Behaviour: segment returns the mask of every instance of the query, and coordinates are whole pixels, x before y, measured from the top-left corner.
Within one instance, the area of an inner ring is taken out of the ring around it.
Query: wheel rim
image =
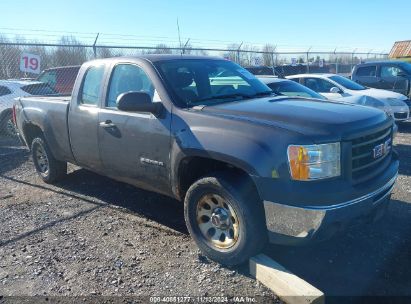
[[[240,233],[238,216],[229,202],[218,195],[214,194],[202,196],[197,205],[197,216],[196,216],[198,227],[209,246],[220,249],[228,249],[232,247],[237,243]]]
[[[35,157],[35,160],[37,164],[38,170],[42,173],[47,174],[47,173],[49,169],[49,164],[47,155],[45,150],[43,146],[38,144],[35,149],[34,153]]]

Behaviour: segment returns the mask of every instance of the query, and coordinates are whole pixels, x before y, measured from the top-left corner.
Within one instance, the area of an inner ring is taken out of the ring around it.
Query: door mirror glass
[[[145,112],[152,113],[157,115],[159,111],[161,103],[157,102],[153,103],[149,94],[145,92],[127,92],[119,95],[117,99],[117,108],[120,110],[130,112]]]
[[[341,93],[340,89],[337,87],[333,87],[330,89],[330,93]]]

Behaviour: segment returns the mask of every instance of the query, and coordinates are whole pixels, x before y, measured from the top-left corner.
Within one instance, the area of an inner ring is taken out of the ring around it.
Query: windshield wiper
[[[255,94],[251,95],[248,95],[249,98],[253,98],[267,96],[274,95],[272,94],[279,95],[273,91],[262,91],[264,92],[259,92]]]

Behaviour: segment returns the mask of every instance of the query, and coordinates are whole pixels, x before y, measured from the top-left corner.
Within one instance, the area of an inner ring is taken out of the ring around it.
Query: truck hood
[[[284,97],[280,96],[254,99],[226,103],[218,105],[204,107],[201,111],[205,114],[222,116],[228,119],[240,119],[252,123],[262,124],[284,129],[302,134],[311,137],[314,142],[324,142],[332,140],[344,140],[344,138],[350,137],[359,132],[369,130],[388,121],[387,115],[382,111],[373,108],[356,105],[335,103],[314,99]]]
[[[406,100],[407,98],[405,95],[398,93],[386,90],[372,88],[368,88],[364,90],[351,90],[345,89],[346,93],[348,93],[351,95],[363,95],[385,100],[387,99],[391,99]]]

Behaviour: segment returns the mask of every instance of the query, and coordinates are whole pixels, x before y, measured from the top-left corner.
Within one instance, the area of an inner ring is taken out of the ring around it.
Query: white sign
[[[320,68],[324,67],[324,59],[320,59],[319,62],[319,66]]]
[[[297,64],[297,58],[291,58],[291,64],[292,66],[296,66]]]
[[[39,74],[40,72],[40,56],[33,54],[26,53],[22,53],[20,57],[20,71],[25,72]]]

